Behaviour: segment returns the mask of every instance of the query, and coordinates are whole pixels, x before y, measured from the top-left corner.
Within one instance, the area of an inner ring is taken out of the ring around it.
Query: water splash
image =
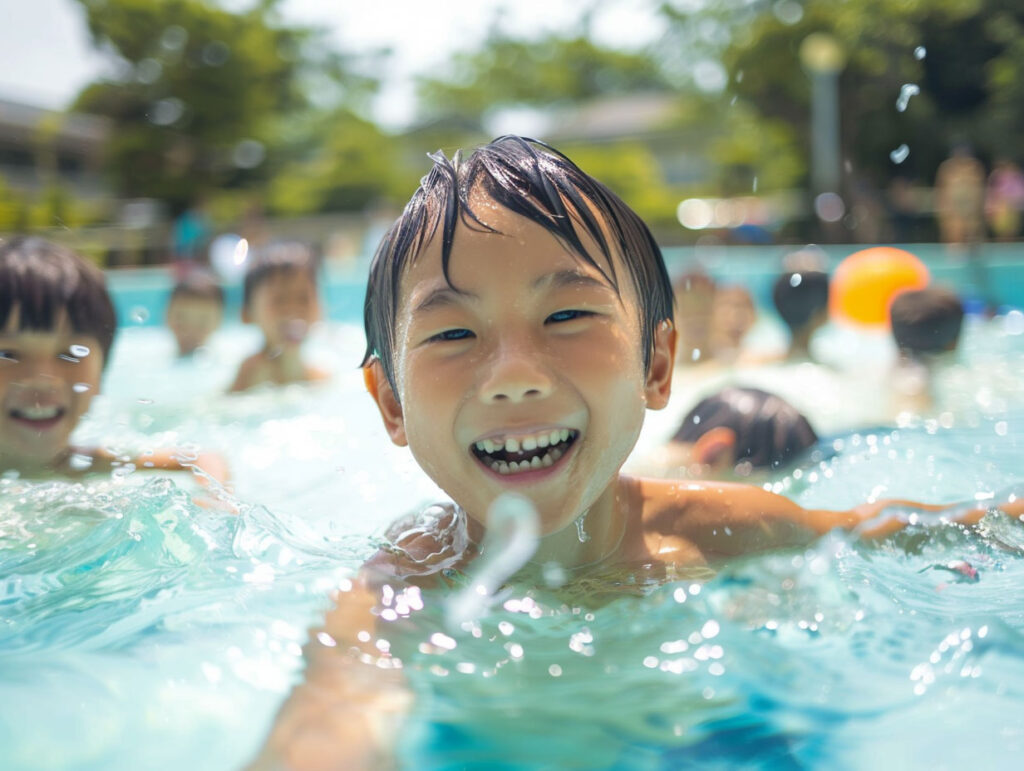
[[[912,83],[907,83],[902,86],[896,103],[896,109],[900,112],[905,112],[909,104],[910,99],[914,96],[920,94],[920,87]]]
[[[522,496],[507,493],[500,496],[491,504],[487,519],[487,533],[471,572],[469,585],[450,599],[445,608],[446,619],[450,628],[459,628],[464,623],[479,617],[485,610],[497,590],[507,578],[520,569],[535,552],[538,544],[538,515],[532,503]]]
[[[575,521],[577,536],[580,543],[587,543],[590,539],[590,535],[584,528],[584,521],[588,511],[584,511]]]
[[[894,164],[901,164],[909,157],[910,151],[908,145],[904,143],[892,151],[890,153],[890,158]]]
[[[927,53],[925,46],[917,46],[914,50],[914,58],[919,61],[924,59]]]

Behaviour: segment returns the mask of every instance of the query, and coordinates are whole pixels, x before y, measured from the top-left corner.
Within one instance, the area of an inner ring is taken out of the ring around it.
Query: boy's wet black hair
[[[779,315],[793,334],[798,332],[821,312],[827,311],[829,299],[829,276],[821,271],[808,270],[786,272],[779,276],[773,287],[772,296],[774,305]]]
[[[399,217],[384,236],[371,265],[364,310],[367,347],[362,366],[378,357],[395,392],[393,351],[400,279],[440,228],[442,269],[450,287],[449,265],[457,223],[484,232],[498,232],[479,220],[469,203],[470,193],[478,187],[491,199],[512,212],[540,225],[583,260],[595,267],[621,292],[613,255],[618,252],[639,295],[645,370],[650,366],[655,330],[662,321],[674,319],[672,288],[659,247],[644,222],[613,192],[578,168],[571,160],[544,142],[507,134],[476,150],[464,161],[458,152],[450,161],[441,151],[428,155],[435,163]],[[584,234],[597,244],[606,265],[587,252],[580,234]]]
[[[296,241],[282,241],[272,243],[262,247],[250,254],[243,284],[243,308],[247,308],[257,288],[273,276],[286,272],[301,271],[307,272],[313,285],[317,286],[318,256],[309,245]]]
[[[97,338],[103,353],[103,366],[107,364],[116,328],[116,314],[101,270],[67,248],[38,237],[17,237],[0,243],[0,330],[8,325],[11,313],[18,308],[18,331],[53,331],[65,312],[72,331]]]
[[[225,303],[225,296],[223,288],[214,276],[207,271],[199,270],[191,270],[173,288],[168,302],[181,298],[192,298],[212,301],[223,307]]]
[[[702,400],[687,414],[673,439],[677,442],[693,443],[710,430],[720,427],[730,428],[736,434],[735,462],[747,461],[755,468],[779,467],[818,441],[817,435],[803,414],[782,398],[756,388],[729,387]]]
[[[902,353],[910,355],[938,353],[954,349],[959,339],[964,313],[962,302],[954,291],[943,287],[928,287],[920,290],[908,291],[897,295],[890,308],[890,320],[894,338]]]

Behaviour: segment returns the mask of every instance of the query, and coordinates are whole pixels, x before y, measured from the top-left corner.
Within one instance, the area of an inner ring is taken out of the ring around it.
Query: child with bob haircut
[[[176,341],[180,358],[190,356],[202,347],[221,323],[225,301],[224,291],[215,278],[205,271],[195,269],[188,272],[174,287],[169,298],[166,315],[166,323]]]
[[[444,585],[452,575],[469,568],[478,555],[496,503],[512,492],[528,500],[536,513],[537,544],[530,561],[535,567],[558,562],[569,581],[596,566],[661,566],[668,577],[676,567],[702,566],[747,553],[803,545],[834,528],[855,529],[867,538],[895,533],[905,522],[879,516],[893,501],[866,504],[847,511],[812,511],[755,486],[624,477],[619,471],[636,442],[646,409],[662,409],[669,399],[675,346],[671,286],[659,249],[645,224],[617,196],[554,149],[532,140],[506,135],[462,158],[433,154],[434,166],[381,243],[371,267],[365,306],[367,349],[363,364],[366,384],[393,443],[409,447],[418,464],[454,501],[400,521],[389,530],[389,544],[370,560],[306,645],[307,676],[283,707],[255,768],[379,768],[385,766],[397,725],[413,699],[386,639],[399,632],[385,628],[397,598],[410,613],[409,585]],[[956,511],[963,521],[979,520],[987,509]],[[496,526],[487,545],[500,547],[502,529]],[[937,511],[941,506],[901,505]]]
[[[259,326],[264,338],[263,348],[243,361],[230,391],[242,391],[267,383],[279,385],[324,380],[328,374],[305,363],[301,355],[301,348],[312,324],[320,319],[321,312],[317,289],[317,258],[310,248],[298,242],[280,242],[268,245],[252,255],[244,278],[242,320]]]
[[[0,471],[13,471],[31,477],[108,471],[119,462],[102,449],[73,447],[70,436],[98,392],[115,334],[116,315],[101,271],[68,249],[37,237],[19,237],[0,243]],[[141,467],[171,470],[197,469],[223,482],[228,472],[219,456],[203,455],[193,462],[181,462],[172,450],[152,452],[135,462]]]

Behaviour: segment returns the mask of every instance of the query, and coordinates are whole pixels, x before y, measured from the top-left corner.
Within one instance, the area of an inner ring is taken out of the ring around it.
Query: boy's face
[[[316,287],[308,272],[298,269],[285,269],[272,274],[254,290],[248,306],[243,315],[244,322],[257,324],[264,334],[268,349],[302,344],[311,325],[320,318],[320,310]]]
[[[68,452],[70,435],[98,392],[103,366],[103,354],[98,340],[90,335],[73,332],[65,315],[52,330],[18,330],[19,310],[16,305],[10,314],[6,325],[0,332],[0,468],[35,469],[59,463]]]
[[[219,327],[222,317],[222,307],[217,301],[203,297],[179,296],[170,302],[167,312],[167,325],[176,339],[180,355],[188,355],[204,344],[211,334]]]
[[[449,266],[454,292],[443,277],[438,236],[403,275],[396,321],[395,372],[400,401],[395,403],[377,365],[378,380],[387,393],[377,399],[394,442],[409,445],[420,466],[471,516],[483,522],[490,503],[502,492],[513,491],[530,498],[538,509],[542,535],[560,531],[600,500],[612,501],[618,472],[638,437],[646,407],[661,408],[668,395],[668,384],[645,375],[637,298],[624,265],[615,265],[621,280],[621,297],[596,268],[590,267],[540,226],[480,196],[474,206],[482,221],[500,231],[490,235],[458,225]],[[667,325],[660,333],[651,373],[671,374],[671,329]]]

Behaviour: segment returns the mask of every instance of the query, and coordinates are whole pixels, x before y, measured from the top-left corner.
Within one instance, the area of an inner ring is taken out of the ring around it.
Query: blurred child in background
[[[172,290],[168,304],[166,315],[166,323],[176,340],[179,356],[189,356],[206,343],[209,337],[221,324],[225,300],[223,289],[212,275],[203,271],[193,270],[180,280]]]
[[[755,388],[727,387],[703,399],[686,414],[673,438],[653,456],[653,461],[660,475],[698,477],[724,477],[747,476],[754,470],[772,469],[783,465],[817,442],[818,436],[804,415],[781,397]]]
[[[930,412],[934,407],[933,382],[937,369],[949,361],[949,356],[956,348],[960,335],[964,314],[962,302],[954,291],[943,287],[930,287],[920,290],[904,292],[895,298],[889,310],[893,337],[899,350],[899,358],[893,373],[892,382],[895,412],[921,414]]]
[[[302,361],[301,349],[311,326],[322,317],[317,282],[318,259],[310,248],[296,241],[268,245],[253,255],[244,279],[242,320],[260,327],[264,340],[261,350],[244,360],[230,390],[236,392],[267,383],[279,385],[324,380],[328,374]]]
[[[714,280],[703,271],[690,271],[676,278],[672,284],[676,314],[678,321],[678,337],[676,360],[679,365],[686,366],[708,361],[711,357],[710,341],[711,315],[716,288]]]
[[[812,359],[809,346],[812,335],[828,321],[829,279],[825,272],[813,271],[789,271],[779,276],[773,287],[772,297],[775,308],[790,332],[790,342],[785,358],[790,361],[803,361]]]
[[[726,364],[734,363],[740,358],[744,339],[753,326],[757,317],[755,305],[748,290],[738,285],[720,287],[715,291],[710,320],[710,345],[712,357],[719,362]]]

